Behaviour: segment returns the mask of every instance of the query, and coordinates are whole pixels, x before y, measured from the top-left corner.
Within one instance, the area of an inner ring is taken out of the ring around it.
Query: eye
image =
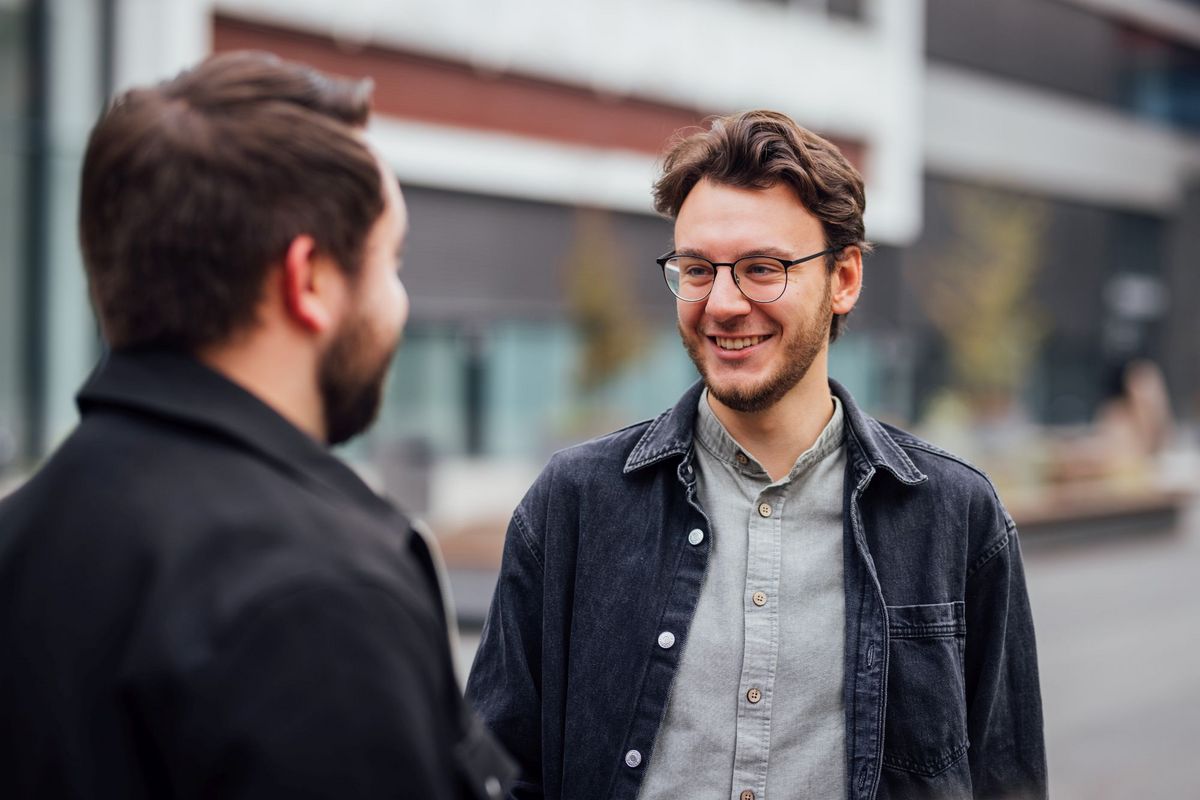
[[[712,278],[714,269],[708,262],[693,258],[677,258],[672,260],[672,264],[678,271],[681,277],[693,282],[707,280]]]
[[[750,261],[739,264],[739,270],[740,274],[747,278],[755,280],[769,280],[776,279],[782,276],[784,272],[784,268],[779,263],[772,261]]]

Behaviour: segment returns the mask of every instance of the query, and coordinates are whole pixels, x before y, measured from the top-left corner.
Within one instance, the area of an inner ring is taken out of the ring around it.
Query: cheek
[[[676,301],[677,315],[680,326],[691,332],[695,330],[702,315],[704,303],[686,303],[682,301]]]
[[[403,329],[407,321],[410,306],[409,299],[406,289],[398,277],[393,279],[395,296],[394,306],[397,332]]]

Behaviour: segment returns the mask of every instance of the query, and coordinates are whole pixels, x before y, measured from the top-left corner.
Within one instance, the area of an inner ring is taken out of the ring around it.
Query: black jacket
[[[698,499],[692,435],[702,384],[696,383],[670,411],[646,422],[557,453],[515,511],[508,531],[500,577],[467,688],[467,696],[524,770],[513,798],[635,799],[650,764],[716,535]],[[842,386],[830,382],[845,411],[844,549],[845,626],[844,693],[848,800],[1046,798],[1046,768],[1035,640],[1016,528],[986,477],[951,454],[865,415]],[[726,758],[732,766],[732,753],[695,753],[694,758]],[[660,644],[663,631],[672,633],[674,646]],[[751,787],[733,786],[734,797]]]
[[[365,486],[345,465],[255,397],[191,359],[162,353],[112,354],[78,395],[83,421],[38,474],[0,505],[0,797],[422,797],[488,797],[503,757],[463,705],[454,675],[437,578],[428,550],[407,519]]]

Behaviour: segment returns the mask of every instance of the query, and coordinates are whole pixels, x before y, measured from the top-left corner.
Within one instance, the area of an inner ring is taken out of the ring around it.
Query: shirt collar
[[[704,390],[698,401],[695,428],[695,440],[716,458],[732,468],[749,476],[770,481],[769,475],[759,462],[741,446],[727,430],[711,408],[708,398],[708,391]],[[775,483],[783,484],[792,481],[803,471],[825,458],[844,444],[843,425],[844,416],[840,400],[833,395],[833,414],[813,444],[798,457],[787,475]]]
[[[928,480],[895,441],[883,425],[860,410],[848,391],[836,381],[829,379],[830,390],[842,405],[844,437],[850,463],[860,479],[869,479],[877,469],[884,469],[904,484],[914,485]],[[704,388],[703,381],[696,381],[675,405],[652,421],[629,455],[624,468],[624,473],[631,473],[669,458],[687,456],[691,448],[699,401]]]
[[[98,410],[116,408],[158,418],[236,443],[252,450],[294,476],[304,478],[369,507],[394,512],[394,508],[375,493],[351,469],[320,444],[244,388],[187,355],[159,350],[111,352],[102,360],[76,397],[83,417]]]

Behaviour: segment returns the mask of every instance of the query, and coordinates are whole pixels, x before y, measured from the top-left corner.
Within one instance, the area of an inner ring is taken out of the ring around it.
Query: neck
[[[316,377],[317,365],[310,353],[301,348],[291,347],[283,337],[250,334],[245,339],[204,349],[195,354],[200,361],[251,393],[313,439],[325,443],[326,437],[322,402]]]
[[[834,408],[824,365],[814,362],[807,375],[781,399],[769,408],[754,412],[738,411],[723,404],[709,392],[707,398],[711,410],[734,439],[761,464],[774,482],[788,474],[801,454],[811,448],[832,418]]]

